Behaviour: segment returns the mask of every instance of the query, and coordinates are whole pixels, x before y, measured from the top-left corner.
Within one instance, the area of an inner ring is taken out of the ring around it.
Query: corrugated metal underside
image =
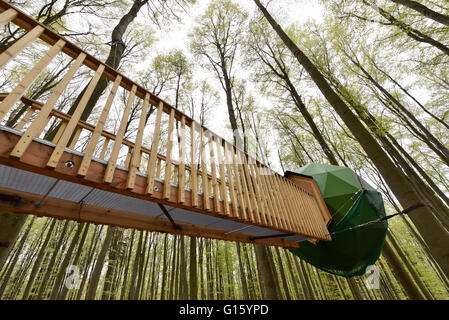
[[[0,165],[0,187],[44,196],[48,193],[48,197],[55,198],[78,203],[83,202],[83,203],[100,207],[167,219],[157,204],[157,203],[102,190],[95,188],[62,180],[3,165]],[[239,232],[251,235],[258,236],[276,235],[282,233],[277,231],[250,225],[178,208],[172,207],[165,205],[170,215],[175,221],[184,222],[196,225],[216,228],[232,232]],[[300,242],[308,239],[298,236],[281,237],[285,240]]]

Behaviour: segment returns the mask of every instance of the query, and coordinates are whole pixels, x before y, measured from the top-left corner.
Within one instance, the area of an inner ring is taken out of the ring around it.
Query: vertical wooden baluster
[[[41,26],[36,26],[22,37],[10,47],[0,55],[0,69],[21,52],[25,48],[32,42],[40,36],[45,29]]]
[[[87,146],[81,163],[79,169],[77,173],[78,176],[83,177],[86,175],[92,159],[94,153],[99,139],[103,130],[105,124],[111,107],[114,99],[122,78],[119,74],[115,80],[106,102],[104,106],[97,124]],[[100,159],[104,159],[105,154],[108,145],[110,141],[110,138],[105,138],[104,144],[102,150],[100,154]]]
[[[131,157],[133,152],[133,148],[128,146],[128,151],[125,159],[124,166],[124,167],[129,169]]]
[[[285,179],[286,185],[289,191],[291,201],[293,209],[292,214],[292,219],[296,224],[299,228],[300,227],[304,228],[307,233],[311,235],[315,235],[310,227],[310,225],[309,221],[300,219],[303,215],[302,216],[302,212],[305,212],[305,217],[309,216],[308,215],[307,211],[303,208],[301,204],[296,198],[293,191],[293,187],[292,183],[289,179]]]
[[[245,174],[244,166],[241,154],[241,151],[237,150],[236,149],[237,164],[242,186],[242,191],[246,206],[247,206],[248,212],[247,216],[251,222],[255,222],[253,215],[253,208],[250,200],[249,193],[249,189],[247,184],[247,180]]]
[[[173,163],[173,162],[172,160],[173,170],[173,183],[177,185],[179,184],[179,164]]]
[[[74,149],[76,145],[76,143],[77,143],[82,132],[82,128],[81,127],[77,127],[75,134],[69,146],[70,149]]]
[[[280,226],[278,223],[277,215],[279,211],[279,207],[277,205],[274,192],[270,179],[271,173],[267,167],[262,167],[264,171],[262,172],[261,176],[265,182],[265,187],[269,201],[271,213],[272,221],[275,227],[280,228]]]
[[[161,176],[162,160],[163,159],[158,158],[157,161],[156,169],[156,173],[155,177],[160,178]]]
[[[154,191],[153,189],[154,185],[155,167],[157,157],[159,140],[160,132],[161,119],[163,110],[163,104],[162,100],[159,104],[157,113],[156,118],[155,127],[153,135],[153,142],[152,142],[150,158],[147,170],[147,177],[148,181],[146,192],[151,195]]]
[[[0,28],[4,26],[6,24],[12,21],[18,14],[19,13],[15,10],[11,8],[7,10],[0,14]]]
[[[186,119],[184,115],[182,115],[181,118],[181,130],[180,135],[179,158],[179,165],[178,188],[178,202],[180,203],[184,203],[185,201],[185,173],[186,151],[186,132],[185,134],[186,126]]]
[[[21,130],[22,130],[25,125],[31,118],[34,112],[34,109],[31,107],[30,106],[26,113],[18,124],[19,125],[15,126],[15,129],[20,131]]]
[[[243,196],[242,189],[242,184],[241,186],[242,181],[240,177],[239,176],[239,171],[237,166],[237,162],[235,158],[237,151],[237,149],[233,146],[232,145],[231,152],[231,159],[235,176],[235,183],[237,191],[238,201],[240,205],[240,208],[242,212],[242,216],[244,220],[248,220],[248,216],[246,210],[246,204]]]
[[[281,194],[283,197],[286,209],[286,210],[283,215],[283,218],[288,228],[292,231],[296,230],[295,224],[292,220],[292,214],[293,208],[288,191],[285,184],[285,179],[279,176],[276,176],[276,177]]]
[[[255,220],[259,223],[261,223],[261,216],[260,205],[257,201],[254,187],[254,183],[250,168],[248,162],[246,153],[242,153],[242,156],[244,160],[244,169],[246,177],[247,184],[249,189],[250,199],[255,215],[254,213]]]
[[[257,193],[258,197],[261,202],[262,212],[262,220],[265,225],[269,225],[270,218],[269,209],[267,203],[266,195],[265,195],[262,183],[259,172],[259,169],[257,165],[257,160],[254,165],[252,167],[253,170],[256,183]]]
[[[198,178],[197,171],[196,154],[195,133],[196,129],[195,128],[196,124],[193,120],[191,123],[191,144],[190,142],[191,150],[191,162],[190,181],[190,185],[192,201],[192,206],[197,208],[198,204]]]
[[[100,65],[97,70],[94,76],[82,97],[66,128],[64,132],[58,142],[48,162],[47,163],[47,167],[54,168],[56,167],[71,136],[84,110],[91,95],[103,72],[105,67],[104,65]]]
[[[172,164],[171,157],[173,141],[172,142],[173,135],[174,121],[175,110],[173,107],[170,112],[168,127],[168,132],[167,149],[166,153],[165,172],[164,185],[163,198],[167,200],[170,198],[171,190],[171,184]]]
[[[266,198],[267,206],[268,210],[267,211],[268,220],[273,226],[278,227],[275,217],[275,212],[274,205],[272,197],[272,193],[270,190],[268,182],[265,171],[267,169],[263,165],[259,163],[258,165],[259,169],[259,174],[263,190]]]
[[[103,181],[106,183],[111,183],[113,179],[114,174],[117,163],[117,161],[122,144],[126,128],[127,128],[128,120],[131,109],[134,102],[137,88],[137,86],[133,85],[130,92],[120,123],[120,125],[116,135],[114,143],[105,173]]]
[[[105,155],[107,150],[108,144],[109,146],[110,138],[108,137],[106,137],[103,144],[102,149],[100,153],[99,158],[102,160],[104,160]],[[85,173],[84,174],[85,176]]]
[[[61,119],[60,125],[59,125],[56,133],[52,139],[52,142],[56,144],[57,144],[62,135],[64,131],[67,126],[68,122],[65,120]],[[48,119],[48,123],[50,123],[52,118],[52,115],[50,115]]]
[[[228,142],[224,141],[224,151],[225,161],[227,172],[229,188],[229,192],[231,201],[231,204],[233,209],[231,213],[232,218],[233,217],[237,217],[238,215],[237,199],[236,198],[234,184],[234,178],[230,164],[231,162],[229,154],[229,146]]]
[[[219,197],[219,191],[217,179],[217,174],[215,158],[214,151],[214,138],[212,133],[210,134],[209,135],[209,144],[210,158],[211,168],[212,184],[214,196],[214,204],[215,212],[216,212],[220,213],[221,211]]]
[[[147,117],[149,102],[150,98],[150,94],[147,92],[145,96],[141,111],[138,128],[136,136],[136,139],[132,155],[132,160],[127,179],[127,189],[131,190],[134,188],[137,171],[137,169],[140,165],[141,161],[141,151],[143,135],[146,121]]]
[[[12,151],[10,155],[13,158],[20,158],[26,150],[34,137],[39,136],[42,131],[45,127],[50,113],[53,107],[73,76],[80,66],[86,57],[86,53],[81,53],[64,76],[39,112],[37,116],[25,132]]]
[[[14,105],[23,95],[28,88],[32,85],[39,75],[54,58],[57,54],[64,46],[66,42],[61,39],[54,45],[53,45],[40,61],[30,70],[16,87],[5,98],[0,104],[0,122],[4,117]]]
[[[201,161],[202,183],[203,199],[203,203],[204,209],[208,211],[210,210],[209,191],[209,183],[207,170],[206,161],[206,153],[204,139],[205,139],[204,134],[204,127],[201,126],[200,137],[200,143]]]
[[[219,166],[220,176],[221,181],[220,188],[220,194],[224,204],[224,214],[228,216],[229,216],[230,212],[229,211],[229,205],[226,188],[227,188],[225,173],[225,159],[221,149],[223,144],[223,140],[221,138],[217,137],[216,146],[217,144],[217,154]]]
[[[283,215],[287,209],[285,207],[284,201],[276,180],[276,174],[277,173],[273,172],[272,173],[269,177],[273,189],[274,195],[275,200],[276,198],[277,206],[277,215],[278,225],[285,230],[288,228],[283,218]]]

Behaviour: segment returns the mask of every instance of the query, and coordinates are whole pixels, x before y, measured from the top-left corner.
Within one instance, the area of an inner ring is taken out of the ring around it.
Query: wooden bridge
[[[10,23],[24,29],[27,33],[0,55],[0,70],[7,81],[18,83],[0,97],[0,210],[131,228],[194,236],[296,248],[301,241],[331,240],[326,227],[331,217],[313,178],[296,176],[294,180],[286,179],[265,166],[141,86],[95,58],[8,3],[0,0],[0,26]],[[55,59],[59,54],[73,59],[69,68],[45,101],[35,101],[24,96],[28,89],[39,81],[40,75]],[[57,103],[82,67],[93,74],[74,112],[68,115]],[[34,66],[24,66],[28,71],[22,79],[11,81],[6,64],[18,62],[14,59],[32,44],[47,50]],[[96,107],[99,115],[97,119],[86,121],[80,119],[95,87],[103,76],[110,82],[104,99],[100,99]],[[109,132],[104,129],[113,106],[121,103],[116,133]],[[132,139],[126,137],[132,110],[140,110]],[[7,125],[12,117],[18,119],[11,125]],[[119,93],[127,100],[122,103]]]

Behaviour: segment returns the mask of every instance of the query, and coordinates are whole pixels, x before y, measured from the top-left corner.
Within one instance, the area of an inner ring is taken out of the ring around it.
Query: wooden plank
[[[217,137],[218,141],[217,142],[217,155],[219,167],[220,177],[221,182],[220,187],[220,195],[224,205],[224,214],[228,216],[230,215],[229,209],[229,205],[227,193],[227,188],[225,172],[225,160],[224,155],[221,149],[223,144],[223,140],[219,137]]]
[[[103,144],[102,149],[99,156],[100,159],[104,160],[105,154],[107,150],[108,144],[109,146],[110,138],[108,137],[106,137]],[[83,172],[83,175],[80,176],[84,176],[87,172],[87,169],[86,168],[86,173]],[[80,169],[81,171],[81,166]]]
[[[31,118],[34,112],[34,108],[33,110],[30,106],[27,111],[25,115],[23,116],[21,120],[15,128],[17,130],[22,130],[25,125]]]
[[[84,153],[83,159],[78,172],[78,176],[85,176],[88,170],[99,139],[103,130],[105,124],[112,104],[117,91],[121,81],[121,76],[119,75],[115,80],[106,102],[101,113],[100,117],[94,130]],[[110,140],[109,138],[106,138],[104,142],[103,148],[100,155],[100,159],[104,159],[105,153]]]
[[[214,150],[214,138],[213,134],[209,134],[209,142],[210,160],[211,166],[212,184],[214,200],[214,206],[215,212],[221,212],[220,202],[219,195],[219,189],[217,179],[217,174],[215,157]]]
[[[123,138],[128,124],[128,120],[131,109],[135,100],[135,94],[138,86],[133,86],[131,90],[124,110],[121,119],[119,129],[118,129],[114,143],[105,173],[104,180],[105,183],[111,183],[117,163],[117,161],[122,144]]]
[[[43,33],[44,29],[42,26],[36,26],[22,37],[10,47],[0,55],[0,69],[4,67],[8,62],[14,58],[25,48],[32,42],[34,41]]]
[[[6,24],[12,21],[18,14],[19,13],[15,10],[11,8],[9,9],[7,9],[7,10],[0,14],[0,28],[4,26]]]
[[[242,187],[242,191],[246,206],[247,206],[247,217],[250,221],[254,222],[255,221],[253,215],[253,208],[250,199],[249,195],[249,191],[246,177],[245,173],[244,166],[241,154],[241,151],[237,149],[236,152],[237,161],[238,165],[238,170],[239,170]]]
[[[262,222],[267,225],[270,225],[269,218],[269,209],[267,205],[267,200],[264,191],[261,179],[259,174],[259,170],[256,162],[255,164],[251,166],[254,173],[255,180],[256,184],[256,191],[257,189],[256,195],[258,198],[261,204],[262,212]]]
[[[53,107],[73,76],[80,66],[86,57],[87,54],[81,53],[69,69],[50,96],[36,117],[23,135],[20,140],[11,152],[10,156],[14,158],[20,158],[24,153],[34,137],[38,137],[46,125],[48,117]]]
[[[172,167],[171,158],[173,141],[172,140],[173,136],[174,122],[174,117],[175,109],[171,109],[168,126],[168,133],[166,155],[165,167],[164,184],[163,198],[165,199],[169,199],[170,198],[171,186],[171,181]]]
[[[293,209],[292,206],[288,192],[287,188],[286,187],[285,182],[282,177],[276,175],[276,179],[281,193],[280,193],[284,200],[285,207],[286,209],[283,213],[283,218],[286,224],[288,229],[292,230],[296,230],[296,228],[291,218],[291,213]]]
[[[234,177],[232,171],[231,164],[230,166],[231,161],[229,157],[229,144],[225,140],[224,145],[224,151],[225,161],[227,172],[228,181],[230,198],[231,202],[232,209],[231,216],[233,217],[237,217],[238,209],[237,205],[237,201],[235,193],[234,182]]]
[[[247,185],[249,189],[249,192],[251,204],[254,210],[254,216],[257,223],[261,222],[260,214],[261,214],[259,205],[260,205],[256,200],[253,178],[252,179],[250,168],[248,164],[247,155],[244,153],[242,153],[243,159],[243,167],[245,172]]]
[[[201,126],[200,131],[200,142],[201,164],[202,181],[203,201],[203,206],[206,210],[210,211],[209,190],[209,184],[207,170],[206,161],[207,163],[206,156],[205,146],[204,139],[205,139],[204,134],[204,127]]]
[[[74,135],[72,140],[69,146],[70,149],[75,149],[76,143],[77,143],[82,131],[82,129],[81,127],[77,127],[76,130],[75,135]]]
[[[156,170],[156,174],[155,177],[160,178],[161,176],[162,160],[161,158],[157,158]]]
[[[271,173],[273,174],[269,176],[270,181],[273,191],[273,197],[275,200],[277,209],[276,210],[276,218],[278,222],[278,226],[286,230],[288,229],[287,225],[285,223],[284,219],[282,218],[282,214],[286,209],[284,204],[282,195],[277,183],[276,178],[277,174],[274,172]]]
[[[185,201],[185,194],[184,190],[185,188],[185,179],[186,181],[185,172],[186,150],[186,121],[185,116],[182,116],[181,119],[180,143],[179,150],[179,156],[178,189],[178,202],[180,203],[184,203]]]
[[[100,65],[95,74],[93,78],[90,82],[69,122],[63,134],[59,140],[57,145],[54,151],[47,164],[47,166],[51,168],[55,168],[62,154],[65,147],[66,147],[69,140],[86,106],[89,99],[99,80],[104,69],[104,65]]]
[[[153,189],[154,185],[155,167],[157,157],[160,132],[161,119],[163,110],[163,102],[160,102],[158,108],[153,136],[150,158],[147,170],[147,177],[148,181],[146,193],[151,195],[154,191]]]
[[[272,174],[267,167],[263,167],[264,172],[260,175],[265,181],[265,185],[266,191],[271,209],[270,214],[272,218],[272,222],[276,227],[280,227],[278,223],[277,214],[279,212],[279,208],[276,202],[275,196],[275,192],[270,180],[270,177]]]
[[[45,55],[40,60],[25,76],[20,82],[7,96],[0,105],[0,122],[4,117],[14,105],[18,101],[19,101],[24,94],[34,82],[42,71],[44,70],[66,43],[65,41],[61,39],[55,45],[51,47]]]
[[[191,129],[190,133],[191,141],[190,145],[191,149],[191,159],[190,184],[190,188],[192,191],[192,206],[197,208],[198,204],[198,177],[197,173],[196,152],[195,134],[196,128],[195,130],[196,125],[194,121],[191,124]]]
[[[234,172],[235,176],[235,183],[237,191],[236,193],[242,214],[242,216],[241,216],[244,220],[248,220],[248,216],[246,210],[246,205],[242,190],[242,181],[239,175],[239,171],[237,166],[237,162],[235,158],[236,154],[236,150],[232,145],[231,154],[231,159]]]
[[[56,144],[59,140],[63,133],[68,123],[67,121],[61,120],[57,128],[57,132],[56,133],[52,139],[52,142]],[[52,119],[52,117],[54,116],[50,115],[47,122],[50,123]],[[56,118],[55,121],[57,120]]]
[[[142,144],[143,136],[148,110],[150,96],[148,93],[145,97],[141,112],[135,143],[132,154],[132,160],[127,179],[127,189],[132,189],[134,188],[136,173],[137,175],[137,169],[140,165],[141,159],[141,148]]]

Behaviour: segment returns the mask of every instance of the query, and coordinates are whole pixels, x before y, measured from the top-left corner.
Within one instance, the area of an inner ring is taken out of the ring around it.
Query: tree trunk
[[[389,0],[391,1],[408,7],[420,13],[426,17],[442,24],[449,26],[449,16],[442,14],[431,9],[425,6],[424,5],[412,0]]]
[[[282,29],[271,16],[259,0],[254,0],[256,4],[274,29],[285,44],[309,74],[322,93],[358,141],[384,178],[388,185],[400,202],[403,207],[407,208],[419,202],[419,197],[410,185],[403,175],[400,169],[396,167],[377,142],[350,109],[330,86],[318,69],[310,60],[295,44]],[[410,217],[429,246],[433,256],[447,276],[449,276],[449,245],[449,235],[432,213],[428,207],[421,207],[409,213]]]
[[[110,246],[111,241],[115,231],[115,227],[111,227],[109,226],[102,246],[100,252],[98,256],[89,282],[85,299],[87,300],[91,300],[95,299],[96,293],[100,278],[101,273],[107,253]]]
[[[268,255],[265,246],[261,245],[254,245],[256,257],[258,273],[259,276],[263,294],[263,299],[272,300],[276,300],[278,299],[275,281],[271,268]]]

